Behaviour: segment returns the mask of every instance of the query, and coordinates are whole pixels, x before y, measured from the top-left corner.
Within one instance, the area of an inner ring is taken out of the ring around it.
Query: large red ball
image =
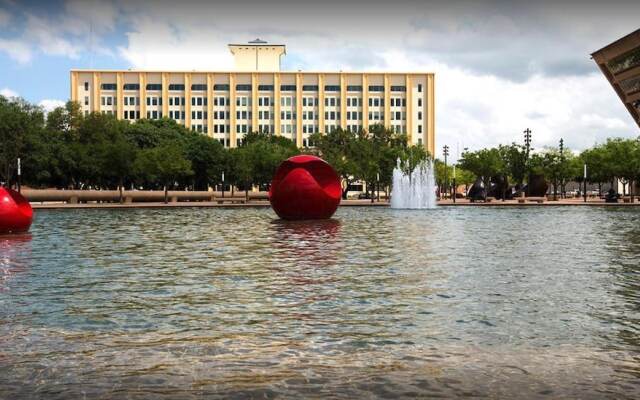
[[[0,234],[19,233],[24,233],[28,231],[33,219],[33,211],[28,201],[20,193],[8,188],[0,187]]]
[[[308,155],[298,155],[290,158],[282,162],[278,168],[272,181],[269,197],[273,209],[280,218],[288,220],[319,219],[326,219],[332,216],[340,203],[341,195],[341,186],[339,177],[333,167],[319,157]]]

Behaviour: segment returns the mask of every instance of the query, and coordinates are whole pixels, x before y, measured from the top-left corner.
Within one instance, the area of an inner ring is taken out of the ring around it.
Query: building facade
[[[280,72],[280,59],[285,53],[284,45],[270,45],[259,40],[243,45],[229,45],[236,62],[235,71],[197,71],[70,70],[71,100],[79,103],[83,113],[102,112],[127,120],[170,118],[190,129],[209,135],[229,147],[238,146],[246,133],[257,131],[284,136],[296,142],[298,146],[307,146],[310,134],[328,132],[339,127],[355,131],[379,124],[407,135],[410,144],[421,145],[434,155],[435,132],[434,73],[340,72]]]

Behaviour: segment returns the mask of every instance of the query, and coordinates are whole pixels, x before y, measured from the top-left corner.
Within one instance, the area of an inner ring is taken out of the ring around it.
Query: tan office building
[[[434,155],[435,124],[434,73],[318,72],[280,72],[281,59],[286,53],[285,45],[274,45],[258,40],[244,44],[228,45],[235,59],[235,71],[145,71],[123,70],[71,70],[71,99],[79,103],[84,113],[101,112],[115,115],[120,119],[134,121],[142,118],[155,119],[165,117],[173,119],[191,129],[218,139],[227,147],[236,147],[247,132],[260,131],[283,136],[294,140],[298,146],[306,146],[310,135],[317,132],[328,132],[338,127],[355,131],[379,124],[407,134],[410,143],[423,146]]]

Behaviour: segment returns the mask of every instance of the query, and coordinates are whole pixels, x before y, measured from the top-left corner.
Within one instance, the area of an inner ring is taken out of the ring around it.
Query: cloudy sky
[[[561,137],[572,149],[581,149],[612,136],[636,137],[640,132],[588,54],[640,27],[640,1],[484,1],[385,1],[354,2],[329,0],[321,1],[172,1],[30,1],[0,0],[0,94],[20,96],[49,108],[69,99],[69,68],[229,69],[233,62],[225,44],[259,38],[288,45],[283,65],[285,70],[428,71],[436,72],[436,146],[450,145],[454,152],[522,140],[522,130],[532,128],[536,148],[556,144]]]

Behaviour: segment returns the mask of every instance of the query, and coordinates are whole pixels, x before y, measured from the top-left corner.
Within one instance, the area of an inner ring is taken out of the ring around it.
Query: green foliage
[[[464,169],[469,171],[478,177],[482,177],[487,185],[491,177],[505,175],[508,171],[507,166],[502,156],[500,149],[496,148],[491,148],[489,149],[483,149],[473,152],[467,152],[463,153],[462,157],[459,161],[459,165]]]
[[[498,147],[498,151],[503,162],[505,171],[515,183],[522,184],[527,173],[527,154],[525,146],[513,143],[510,145],[501,145]]]
[[[343,198],[346,198],[348,186],[351,182],[359,180],[367,182],[371,188],[378,180],[383,185],[391,185],[393,171],[399,159],[405,172],[410,172],[422,161],[427,159],[428,155],[422,146],[407,146],[405,135],[396,133],[379,125],[370,126],[370,131],[362,131],[355,133],[338,128],[324,135],[316,134],[310,138],[315,147],[312,151],[327,161],[335,168],[342,180]]]
[[[225,171],[233,183],[246,189],[253,185],[268,186],[277,168],[281,162],[290,157],[299,153],[298,149],[294,142],[286,138],[263,133],[254,132],[246,135],[240,147],[231,149],[229,157],[226,164]]]
[[[165,141],[158,146],[141,150],[135,164],[135,168],[138,178],[144,182],[159,182],[166,186],[174,186],[175,183],[182,178],[190,176],[194,173],[191,168],[191,161],[185,157],[185,152],[184,145],[177,141]]]
[[[37,187],[84,188],[112,188],[134,185],[150,188],[173,186],[203,190],[220,183],[223,170],[229,182],[247,188],[253,185],[268,186],[277,166],[285,159],[300,152],[295,143],[284,137],[255,132],[247,134],[238,148],[227,150],[217,140],[189,130],[170,119],[142,120],[132,123],[117,120],[113,116],[96,113],[82,115],[79,104],[71,102],[48,113],[45,120],[41,109],[20,99],[8,99],[0,96],[0,181],[12,183],[16,180],[17,157],[22,159],[23,183]],[[558,148],[550,148],[528,155],[524,146],[515,143],[464,153],[458,164],[457,183],[470,184],[477,175],[488,181],[494,176],[508,176],[512,182],[523,183],[529,172],[542,174],[555,185],[562,185],[568,180],[582,180],[582,164],[588,164],[590,182],[603,183],[617,178],[632,182],[640,179],[640,142],[629,139],[610,139],[605,143],[586,150],[577,157],[568,149],[561,155]],[[315,134],[310,137],[311,146],[304,151],[321,156],[332,165],[341,177],[344,198],[350,183],[364,180],[371,188],[377,181],[386,186],[391,184],[393,170],[399,161],[404,173],[409,173],[418,165],[431,156],[420,146],[408,146],[405,135],[396,133],[379,125],[373,125],[369,130],[356,133],[338,128],[327,134]],[[437,179],[442,185],[445,174],[444,165],[436,160]],[[446,174],[451,182],[453,175],[452,166],[447,166]]]
[[[14,178],[14,174],[17,167],[17,158],[24,157],[29,136],[32,139],[35,132],[44,128],[44,121],[43,114],[39,107],[30,104],[21,99],[10,99],[0,96],[0,181],[11,182]]]

